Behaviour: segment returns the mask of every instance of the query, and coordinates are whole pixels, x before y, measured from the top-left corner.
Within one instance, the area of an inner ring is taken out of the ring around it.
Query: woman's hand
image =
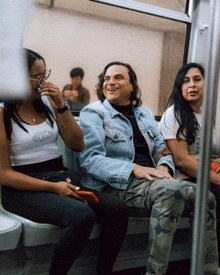
[[[40,92],[41,96],[44,95],[46,95],[50,97],[55,104],[57,108],[63,108],[65,105],[63,98],[60,91],[58,87],[53,84],[49,82],[43,82],[40,87]]]
[[[163,179],[165,176],[163,171],[160,171],[160,169],[158,169],[147,167],[139,166],[141,165],[136,165],[133,170],[133,172],[134,176],[140,178],[144,178],[150,181],[152,181],[155,179],[152,177],[160,178],[158,179]]]
[[[216,160],[215,158],[211,164],[211,170],[214,172],[219,174],[220,172],[220,158],[216,158]]]
[[[55,182],[57,183],[53,183],[53,192],[61,196],[69,197],[73,197],[80,200],[84,201],[80,196],[75,193],[75,191],[80,189],[79,187],[71,184],[67,182]]]

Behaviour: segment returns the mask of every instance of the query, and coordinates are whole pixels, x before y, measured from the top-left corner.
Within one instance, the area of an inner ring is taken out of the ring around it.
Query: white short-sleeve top
[[[167,109],[164,113],[159,124],[159,128],[162,135],[165,141],[168,140],[172,139],[176,139],[176,135],[179,127],[179,124],[175,117],[174,112],[174,105],[173,105]],[[196,135],[194,143],[190,145],[188,145],[188,149],[189,155],[191,155],[194,159],[199,160],[199,152],[200,138],[202,122],[202,114],[194,113],[199,125],[199,130]],[[219,156],[218,147],[220,146],[217,146],[215,134],[215,130],[213,131],[212,148],[212,157],[213,159]],[[185,175],[181,173],[177,169],[176,173],[176,177],[181,178],[186,178],[186,175]],[[186,140],[186,139],[183,135],[179,135],[181,139]]]
[[[174,107],[173,105],[167,109],[163,115],[159,124],[159,127],[164,139],[164,140],[175,139],[176,139],[176,135],[179,127],[179,124],[175,117],[174,112]],[[200,135],[200,131],[198,131],[193,144],[189,145],[188,146],[189,154],[191,155],[195,155],[195,156],[199,154]],[[198,122],[199,126],[200,130],[201,129],[202,119],[202,115],[197,113],[194,113]],[[186,140],[186,138],[182,135],[180,135],[180,138],[184,140]]]
[[[30,125],[20,120],[20,123],[26,128],[28,132],[24,131],[19,125],[12,120],[12,129],[11,139],[9,143],[10,147],[11,157],[11,162],[12,166],[17,166],[37,163],[47,161],[61,156],[60,147],[58,143],[58,129],[57,124],[55,118],[55,114],[51,105],[47,97],[42,97],[42,101],[47,105],[52,112],[54,117],[52,120],[54,121],[53,128],[50,124],[48,120],[46,120],[42,123],[38,125]],[[4,107],[4,103],[1,103],[0,107]]]

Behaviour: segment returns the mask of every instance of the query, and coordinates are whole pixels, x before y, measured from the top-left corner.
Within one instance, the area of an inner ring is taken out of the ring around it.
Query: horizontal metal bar
[[[163,8],[157,7],[155,6],[142,3],[136,2],[129,0],[124,1],[122,0],[90,0],[88,1],[109,5],[126,9],[151,15],[153,15],[168,19],[185,23],[191,23],[191,18],[187,14],[178,12]]]

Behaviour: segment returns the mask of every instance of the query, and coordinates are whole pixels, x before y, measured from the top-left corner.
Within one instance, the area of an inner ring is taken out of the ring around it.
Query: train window
[[[130,0],[130,1],[142,3],[157,6],[163,8],[164,8],[184,13],[186,10],[188,1],[186,0],[169,1],[159,0]]]
[[[183,14],[185,21],[171,19],[173,12],[168,19],[152,15],[121,8],[114,6],[101,4],[96,1],[80,0],[69,1],[65,0],[54,1],[53,9],[48,9],[49,0],[39,0],[34,3],[41,3],[35,6],[34,12],[30,19],[25,39],[24,44],[27,47],[41,50],[43,55],[47,58],[47,62],[52,70],[50,80],[55,82],[62,89],[64,85],[69,82],[69,72],[72,67],[77,66],[83,67],[85,72],[84,85],[89,88],[91,95],[91,102],[96,101],[95,86],[97,82],[97,77],[102,71],[106,64],[114,60],[119,60],[131,64],[137,74],[140,87],[142,91],[142,95],[143,105],[151,109],[155,115],[161,115],[171,92],[175,76],[184,61],[188,19],[187,15]],[[185,1],[170,1],[183,3]],[[161,0],[156,2],[166,2]]]

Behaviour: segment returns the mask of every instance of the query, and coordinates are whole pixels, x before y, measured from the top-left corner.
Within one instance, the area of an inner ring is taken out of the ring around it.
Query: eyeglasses
[[[48,70],[47,69],[43,75],[41,75],[34,77],[29,77],[30,80],[37,81],[39,86],[39,83],[40,85],[43,80],[47,80],[49,77],[51,73],[51,69]]]

